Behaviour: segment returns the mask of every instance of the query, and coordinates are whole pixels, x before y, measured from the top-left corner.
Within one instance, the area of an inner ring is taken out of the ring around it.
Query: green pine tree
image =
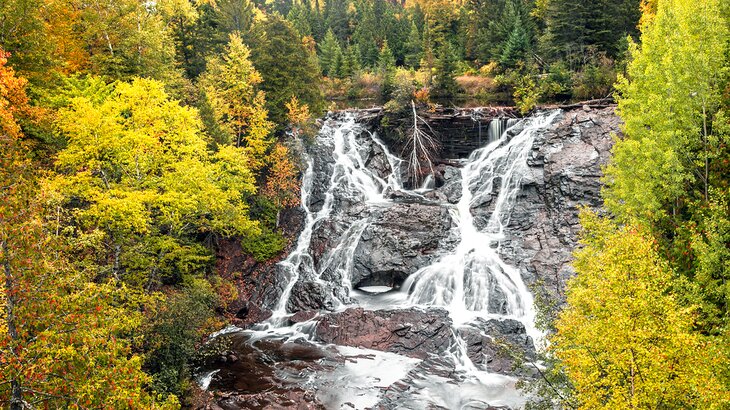
[[[412,21],[409,35],[405,44],[405,65],[414,68],[418,68],[422,59],[423,49],[423,45],[420,33],[414,21],[413,23]]]
[[[338,53],[341,54],[341,48],[337,39],[331,29],[329,29],[319,46],[320,65],[325,76],[333,76],[337,73],[335,69],[334,73],[332,70],[334,66],[335,60]]]
[[[378,70],[382,78],[382,85],[381,92],[384,98],[388,98],[393,89],[396,65],[395,58],[386,40],[383,45],[380,51],[378,59]]]
[[[433,82],[432,95],[442,97],[452,97],[459,93],[460,87],[455,79],[457,58],[450,43],[443,41],[441,45],[438,49],[434,65],[435,72]]]

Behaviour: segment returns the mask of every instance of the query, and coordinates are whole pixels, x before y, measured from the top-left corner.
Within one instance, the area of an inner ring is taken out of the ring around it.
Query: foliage
[[[146,317],[144,347],[146,352],[145,367],[153,376],[151,383],[153,390],[159,393],[168,393],[182,398],[186,392],[191,375],[191,365],[196,353],[196,346],[207,331],[211,331],[210,326],[213,322],[215,308],[218,303],[217,296],[211,286],[205,279],[189,278],[181,290],[168,295],[166,299],[158,302],[150,311],[150,317]]]
[[[461,90],[454,78],[456,73],[456,57],[453,49],[449,43],[444,42],[438,50],[434,67],[435,72],[431,94],[435,96],[454,96]]]
[[[277,15],[271,15],[254,28],[255,32],[251,40],[252,60],[257,69],[263,76],[261,88],[266,94],[266,106],[269,111],[269,119],[276,124],[281,124],[285,121],[286,115],[285,104],[294,96],[307,105],[313,113],[319,113],[323,106],[322,96],[318,87],[320,80],[319,69],[312,58],[314,51],[307,48],[297,32],[288,21]]]
[[[313,137],[315,130],[315,124],[310,112],[309,107],[305,104],[301,104],[297,98],[294,95],[289,102],[285,104],[287,111],[287,119],[292,131],[294,137],[304,136],[309,138]]]
[[[612,94],[616,80],[616,73],[613,60],[604,55],[594,58],[594,62],[588,63],[579,71],[574,74],[573,82],[574,84],[572,93],[574,97],[580,100],[586,100],[606,98]]]
[[[267,111],[265,107],[265,97],[263,92],[257,89],[263,78],[249,61],[250,51],[239,36],[231,34],[229,43],[224,50],[223,59],[215,57],[209,61],[207,70],[201,77],[200,82],[213,111],[216,122],[229,137],[224,142],[233,142],[236,147],[243,147],[249,160],[247,166],[253,171],[259,170],[263,165],[263,158],[272,141],[268,138],[274,124],[267,120]]]
[[[385,99],[388,97],[392,91],[396,68],[395,63],[395,58],[391,50],[388,45],[387,41],[385,41],[380,51],[378,59],[378,69],[379,73],[382,78],[381,87],[381,93]]]
[[[298,171],[293,160],[290,157],[288,148],[282,144],[277,143],[273,148],[268,158],[269,166],[266,183],[261,193],[274,203],[278,207],[294,207],[299,205],[299,190]]]
[[[545,23],[546,27],[542,40],[545,48],[554,56],[559,56],[568,60],[571,68],[578,68],[583,62],[582,60],[591,47],[597,47],[599,51],[607,53],[611,57],[617,56],[620,52],[621,39],[629,35],[634,36],[638,34],[637,25],[640,15],[639,8],[639,0],[600,0],[596,2],[588,3],[578,0],[548,0],[545,9]]]
[[[59,112],[59,126],[68,139],[68,146],[59,154],[56,166],[58,174],[47,181],[47,187],[56,193],[52,203],[63,215],[63,231],[83,258],[90,261],[102,261],[100,276],[110,275],[128,283],[155,288],[166,276],[179,277],[205,267],[209,259],[208,251],[189,241],[193,236],[203,232],[225,235],[256,233],[258,227],[247,215],[246,196],[255,193],[253,177],[247,166],[247,156],[242,149],[231,146],[223,147],[215,154],[209,153],[200,131],[201,125],[196,111],[169,99],[158,82],[151,80],[136,80],[132,83],[119,83],[111,96],[97,106],[84,97],[74,98],[70,106]]]
[[[342,57],[342,50],[340,45],[332,30],[330,28],[319,46],[320,59],[319,61],[324,75],[337,77],[339,74],[336,60],[338,55]]]
[[[716,376],[717,369],[722,368],[724,360],[706,338],[693,331],[693,307],[680,305],[672,291],[672,274],[666,262],[659,255],[653,238],[637,225],[618,226],[585,210],[580,218],[583,228],[581,243],[583,247],[575,253],[576,277],[570,281],[567,296],[568,307],[561,313],[556,324],[557,332],[551,339],[551,351],[562,361],[575,389],[574,397],[579,408],[712,408],[730,404],[730,393]]]
[[[243,249],[247,254],[252,255],[255,260],[259,262],[264,262],[279,254],[284,248],[287,242],[281,233],[265,229],[262,234],[251,238],[247,238],[242,241],[242,245]]]
[[[6,67],[4,55],[0,58],[0,139],[3,149],[0,153],[0,266],[2,277],[0,300],[3,312],[0,322],[0,402],[14,409],[35,406],[51,408],[85,408],[107,406],[119,407],[170,408],[177,406],[174,395],[160,401],[143,388],[150,378],[141,371],[142,357],[132,352],[132,336],[141,323],[141,316],[137,310],[140,301],[134,293],[114,282],[89,283],[86,273],[74,271],[66,262],[62,246],[50,232],[59,227],[50,225],[42,207],[47,193],[39,189],[15,113],[22,112],[26,101],[24,81],[15,77],[13,70]]]
[[[696,181],[697,160],[703,157],[705,151],[710,149],[709,143],[701,133],[706,116],[717,110],[720,96],[720,84],[724,79],[725,53],[727,42],[727,25],[720,17],[719,1],[695,2],[684,0],[672,0],[660,4],[653,24],[646,28],[642,36],[642,46],[632,45],[631,53],[633,57],[628,69],[629,78],[621,78],[619,82],[619,111],[625,122],[624,130],[627,138],[614,146],[612,163],[605,172],[609,186],[604,193],[609,209],[623,219],[635,217],[650,221],[658,221],[668,216],[667,211],[675,212],[670,205],[684,195],[686,184]],[[701,172],[702,185],[706,188],[709,182]]]

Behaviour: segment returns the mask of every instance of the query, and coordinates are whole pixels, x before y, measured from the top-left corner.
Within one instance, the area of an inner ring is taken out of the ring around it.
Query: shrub
[[[153,377],[152,388],[157,394],[170,393],[181,397],[188,388],[191,374],[191,363],[196,353],[196,344],[209,329],[207,327],[211,322],[218,299],[212,287],[205,279],[188,277],[183,289],[169,294],[153,311],[144,334],[146,357],[145,367]]]
[[[615,66],[614,61],[604,55],[600,55],[588,64],[579,72],[575,73],[573,80],[574,82],[573,97],[580,100],[594,99],[607,97],[611,94],[616,78]]]
[[[243,250],[248,254],[254,257],[255,260],[259,262],[264,262],[276,256],[285,248],[287,241],[280,232],[262,229],[262,234],[243,240],[242,243]]]

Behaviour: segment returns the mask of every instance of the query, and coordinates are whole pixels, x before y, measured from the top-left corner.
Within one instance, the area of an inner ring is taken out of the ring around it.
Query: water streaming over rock
[[[506,130],[515,125],[520,120],[513,118],[493,118],[489,123],[487,134],[488,140],[487,142],[490,143],[500,139]]]
[[[532,339],[540,337],[534,326],[534,302],[518,270],[502,260],[499,250],[514,201],[529,170],[526,162],[536,134],[551,124],[560,113],[554,111],[521,121],[494,120],[488,131],[501,133],[486,146],[474,152],[440,189],[431,176],[417,190],[407,191],[402,184],[402,163],[383,142],[356,121],[354,114],[340,114],[327,119],[312,150],[303,179],[301,201],[305,216],[305,224],[293,251],[280,263],[282,279],[287,282],[268,322],[254,330],[241,331],[238,337],[261,353],[262,340],[278,340],[277,353],[290,344],[303,343],[320,352],[299,372],[307,377],[294,376],[285,365],[276,365],[276,376],[316,392],[317,400],[327,408],[427,408],[434,405],[449,408],[484,408],[487,404],[520,407],[524,402],[512,376],[495,373],[497,361],[486,359],[475,363],[474,357],[484,357],[495,336],[506,336],[516,345],[532,348]],[[325,310],[310,321],[293,324],[290,311]],[[227,375],[206,370],[204,384],[214,386]],[[475,221],[474,207],[489,207],[491,212],[486,220]],[[427,333],[428,343],[410,343]],[[328,349],[326,342],[336,345]]]
[[[461,196],[456,208],[451,210],[451,216],[458,227],[460,242],[454,252],[444,256],[435,263],[420,270],[408,278],[404,287],[410,291],[409,302],[419,305],[448,307],[455,324],[465,323],[480,315],[517,319],[525,325],[533,338],[539,336],[534,327],[534,310],[532,297],[522,279],[518,270],[502,261],[498,249],[500,242],[504,237],[504,228],[508,222],[510,211],[521,185],[522,180],[528,171],[527,156],[531,149],[535,133],[549,125],[558,113],[553,113],[526,120],[523,129],[512,138],[503,133],[501,138],[472,153],[461,170]],[[494,195],[494,208],[486,226],[482,230],[475,226],[471,208],[483,198]]]

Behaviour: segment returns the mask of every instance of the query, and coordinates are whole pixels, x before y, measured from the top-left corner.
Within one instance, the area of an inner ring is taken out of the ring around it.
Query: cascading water
[[[513,118],[495,118],[490,121],[487,132],[488,142],[489,143],[499,140],[506,130],[510,128],[516,124],[520,120]]]
[[[460,168],[461,194],[457,203],[424,198],[436,183],[431,176],[417,189],[408,191],[402,185],[403,161],[390,153],[386,145],[357,122],[354,114],[330,118],[321,129],[315,147],[328,154],[310,157],[302,184],[301,203],[306,219],[295,248],[281,264],[287,282],[267,326],[241,332],[249,344],[271,337],[316,340],[313,334],[314,321],[290,325],[287,309],[299,281],[315,282],[330,289],[346,289],[345,294],[335,292],[334,309],[341,311],[358,304],[366,309],[422,309],[445,308],[453,324],[451,345],[438,360],[453,369],[449,371],[414,357],[359,348],[336,346],[337,354],[347,357],[344,363],[321,358],[304,379],[296,375],[286,376],[301,385],[316,390],[318,399],[328,408],[343,408],[346,402],[357,408],[390,408],[382,404],[383,395],[398,382],[414,387],[405,403],[395,403],[398,408],[427,408],[434,405],[449,408],[482,408],[485,404],[518,407],[526,400],[514,386],[517,379],[478,368],[470,359],[460,331],[484,319],[518,320],[535,340],[540,334],[535,330],[533,301],[519,271],[501,259],[499,249],[510,214],[523,180],[528,172],[527,159],[536,133],[552,123],[559,113],[553,112],[524,120],[515,129],[521,129],[515,136],[506,131],[507,121],[499,120],[499,126],[490,124],[490,133],[500,131],[500,136],[472,154]],[[358,291],[352,282],[354,253],[376,214],[386,212],[405,198],[409,201],[423,201],[450,212],[456,244],[437,249],[438,255],[431,263],[411,273],[401,287],[382,293]],[[314,238],[326,222],[338,226],[339,237],[327,251],[313,252]],[[487,203],[492,212],[486,220],[475,221],[473,208]],[[207,368],[201,380],[214,386],[219,374]],[[385,159],[377,168],[369,162],[375,150]]]
[[[454,253],[444,256],[434,264],[424,268],[409,277],[403,288],[410,289],[409,302],[419,305],[448,307],[455,324],[465,323],[479,315],[513,318],[522,321],[534,339],[540,335],[534,328],[534,310],[532,296],[523,282],[519,271],[505,263],[499,255],[499,243],[504,237],[504,227],[508,223],[510,211],[528,168],[526,161],[533,142],[535,133],[550,124],[558,113],[529,119],[524,129],[510,140],[504,132],[502,138],[472,153],[461,171],[461,199],[451,214],[458,227],[461,240]],[[494,208],[485,229],[479,230],[475,225],[471,209],[476,200],[495,194]],[[505,296],[506,303],[495,304],[490,301],[497,292]]]
[[[334,124],[330,122],[325,124],[319,134],[318,143],[333,150],[333,168],[321,208],[317,212],[310,210],[310,200],[313,188],[314,166],[311,158],[302,180],[301,197],[301,205],[306,216],[305,225],[298,239],[296,247],[281,264],[289,274],[288,282],[270,320],[275,325],[282,325],[287,315],[286,305],[293,288],[297,281],[303,276],[319,280],[323,269],[317,269],[309,252],[313,231],[316,225],[330,216],[337,195],[344,197],[351,201],[370,203],[379,203],[384,201],[383,193],[388,189],[401,190],[400,164],[401,160],[389,153],[384,143],[375,136],[368,133],[372,141],[384,151],[391,170],[386,178],[382,178],[366,167],[364,156],[364,149],[357,138],[365,130],[357,123],[353,114],[346,114],[344,118]],[[341,242],[339,246],[332,250],[330,260],[344,261],[344,272],[341,276],[346,279],[348,249],[356,245],[357,237],[362,231],[364,221],[356,221]],[[329,262],[324,268],[331,268]]]

